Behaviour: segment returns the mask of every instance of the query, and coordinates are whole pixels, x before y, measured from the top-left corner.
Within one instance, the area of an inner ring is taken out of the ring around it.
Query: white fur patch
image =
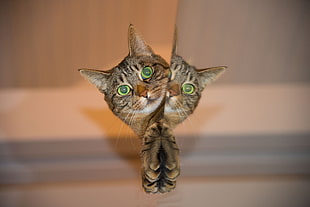
[[[141,110],[136,111],[136,113],[141,113],[139,114],[145,113],[149,114],[153,112],[158,108],[161,103],[163,99],[163,96],[159,96],[161,97],[159,98],[152,103],[151,104],[147,104],[147,98],[144,98],[140,101],[142,101],[141,103],[142,105],[146,105],[146,107]]]
[[[178,112],[182,111],[178,109],[174,109],[169,106],[171,105],[175,105],[176,100],[175,99],[174,97],[171,97],[169,101],[170,103],[165,105],[164,113],[174,113],[180,111]]]

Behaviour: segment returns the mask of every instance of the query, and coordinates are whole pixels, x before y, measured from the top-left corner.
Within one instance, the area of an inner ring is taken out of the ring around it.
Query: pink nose
[[[148,96],[148,92],[147,88],[143,85],[137,85],[136,92],[137,95],[140,96],[147,98]]]
[[[168,84],[168,90],[170,98],[172,96],[176,96],[180,94],[180,89],[179,84],[175,83],[172,83]]]

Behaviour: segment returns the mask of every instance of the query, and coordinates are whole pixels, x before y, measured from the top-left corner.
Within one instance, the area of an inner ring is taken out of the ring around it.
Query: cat
[[[202,69],[197,69],[193,66],[188,64],[182,57],[177,54],[177,32],[175,28],[173,47],[171,57],[169,79],[167,87],[166,100],[164,110],[164,119],[162,120],[163,132],[161,136],[165,137],[159,146],[154,146],[156,152],[160,149],[157,155],[160,165],[159,169],[149,173],[149,176],[144,179],[144,187],[147,191],[152,192],[159,190],[159,192],[168,192],[175,188],[176,184],[176,180],[180,173],[179,154],[179,150],[174,136],[172,131],[176,126],[182,122],[191,114],[192,114],[197,106],[202,94],[202,92],[206,86],[215,80],[226,70],[226,66],[215,67]],[[152,162],[156,164],[156,160]],[[156,155],[154,152],[153,156]]]
[[[176,180],[180,173],[179,159],[178,157],[179,151],[172,130],[175,126],[183,121],[193,112],[197,105],[202,91],[206,84],[212,81],[221,73],[224,67],[212,68],[202,70],[198,70],[184,61],[181,56],[176,54],[176,34],[175,38],[170,67],[164,59],[154,53],[150,46],[146,44],[140,35],[135,32],[133,25],[130,25],[128,31],[129,54],[115,67],[107,71],[103,71],[91,69],[79,69],[81,75],[94,84],[105,97],[106,102],[113,113],[133,129],[133,131],[142,139],[142,150],[141,154],[142,162],[142,185],[146,193],[163,193],[168,192],[175,188],[176,184]]]
[[[146,44],[140,35],[136,33],[133,25],[130,25],[128,31],[129,54],[115,67],[107,71],[103,71],[91,69],[79,69],[80,74],[98,88],[100,92],[104,94],[106,102],[113,113],[133,129],[133,131],[142,139],[142,150],[141,154],[142,164],[142,179],[144,190],[149,193],[167,192],[172,189],[169,181],[169,177],[176,177],[170,169],[174,167],[169,159],[172,145],[162,143],[169,143],[170,137],[173,137],[172,132],[163,122],[165,101],[166,95],[169,71],[169,64],[162,58],[154,53],[150,46]],[[167,159],[169,164],[165,165]]]
[[[173,45],[171,54],[170,69],[169,77],[168,86],[166,97],[165,110],[164,109],[165,119],[169,124],[170,127],[175,128],[179,124],[184,121],[187,117],[193,113],[197,106],[201,97],[202,93],[206,86],[213,82],[218,78],[225,72],[227,68],[226,66],[210,67],[211,68],[198,69],[194,66],[187,63],[181,56],[177,54],[177,30],[175,27]]]
[[[167,62],[161,57],[153,52],[152,48],[146,44],[142,38],[135,30],[133,25],[130,25],[128,31],[128,36],[129,54],[115,67],[110,70],[106,71],[91,69],[79,69],[80,74],[99,89],[100,92],[104,94],[105,100],[113,113],[133,129],[133,130],[139,137],[143,137],[149,124],[157,120],[159,116],[163,116],[166,90],[168,80],[169,66]]]

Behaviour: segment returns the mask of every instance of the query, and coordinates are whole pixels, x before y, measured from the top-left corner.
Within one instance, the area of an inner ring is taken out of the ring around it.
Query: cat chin
[[[166,103],[164,111],[165,114],[172,113],[178,113],[179,115],[181,114],[183,115],[188,113],[188,112],[187,110],[174,107],[172,107],[168,104]]]
[[[164,113],[173,113],[177,111],[176,109],[173,109],[169,106],[165,105]]]
[[[169,106],[166,105],[164,111],[164,113],[184,113],[184,111],[179,109],[174,108],[176,109],[174,109]]]
[[[181,112],[181,110],[176,107],[175,106],[177,101],[175,97],[166,97],[166,102],[165,106],[164,113],[172,113]],[[171,107],[172,106],[174,107]]]

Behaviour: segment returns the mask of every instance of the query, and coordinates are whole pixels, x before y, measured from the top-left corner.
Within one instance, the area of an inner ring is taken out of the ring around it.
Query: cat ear
[[[173,57],[177,55],[177,26],[175,25],[174,33],[173,42],[172,50],[171,57]]]
[[[111,73],[110,72],[97,70],[91,69],[80,69],[78,70],[83,77],[91,83],[95,85],[98,89],[102,90],[106,90],[107,88],[107,80]]]
[[[201,85],[202,83],[203,88],[214,81],[219,77],[225,72],[227,67],[225,66],[220,66],[218,67],[214,67],[202,69],[196,69],[196,72],[197,70],[199,77]]]
[[[146,44],[141,36],[137,33],[136,32],[133,25],[131,23],[128,30],[128,37],[129,55],[132,56],[144,56],[142,55],[150,56],[154,53],[151,48],[151,47]]]

